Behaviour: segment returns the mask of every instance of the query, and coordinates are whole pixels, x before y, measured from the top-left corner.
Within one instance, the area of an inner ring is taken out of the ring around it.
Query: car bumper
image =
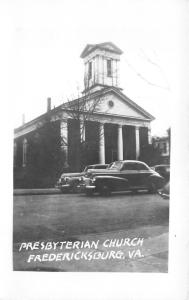
[[[158,194],[164,199],[169,199],[169,194],[163,193],[162,191],[158,191]]]
[[[69,184],[64,184],[66,185],[59,185],[59,187],[58,187],[62,192],[65,191],[69,191],[71,188]]]
[[[78,185],[78,188],[80,192],[84,192],[88,190],[90,190],[94,191],[96,188],[96,186],[94,185],[89,185],[82,184]]]
[[[90,185],[92,186],[85,186],[85,189],[88,190],[95,190],[96,186],[94,186]]]
[[[62,185],[58,188],[63,192],[71,192],[73,188],[74,187],[68,184],[64,184],[66,185]],[[86,188],[84,185],[82,185],[78,184],[76,187],[75,191],[73,192],[77,193],[84,192]]]

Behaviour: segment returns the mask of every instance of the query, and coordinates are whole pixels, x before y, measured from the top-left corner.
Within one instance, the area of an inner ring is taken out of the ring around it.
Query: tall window
[[[112,60],[108,59],[107,62],[107,76],[110,77],[112,76]]]
[[[158,145],[160,152],[163,154],[167,153],[167,143],[165,142],[160,142]]]
[[[167,146],[166,142],[164,142],[162,148],[163,148],[163,152],[164,154],[167,153]]]
[[[24,139],[23,144],[23,164],[22,164],[24,168],[26,166],[27,160],[27,141],[28,140]]]
[[[89,62],[88,76],[89,80],[92,76],[92,62]]]
[[[18,143],[14,142],[14,166],[16,166],[17,156],[17,144]]]

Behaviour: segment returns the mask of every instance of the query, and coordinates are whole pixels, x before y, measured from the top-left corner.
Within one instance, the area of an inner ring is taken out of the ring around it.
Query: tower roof
[[[80,56],[81,58],[85,58],[86,56],[92,52],[97,49],[104,50],[119,54],[121,55],[124,52],[114,44],[111,42],[103,42],[105,43],[95,44],[87,44]]]

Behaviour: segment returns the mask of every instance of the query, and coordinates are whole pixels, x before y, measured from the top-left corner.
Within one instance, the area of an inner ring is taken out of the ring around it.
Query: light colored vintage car
[[[151,169],[148,165],[143,162],[134,160],[125,160],[123,161],[116,161],[110,164],[106,169],[96,170],[88,170],[86,174],[82,179],[82,182],[80,182],[80,186],[87,195],[91,195],[96,192],[102,195],[110,195],[111,192],[118,191],[123,191],[130,190],[134,191],[141,190],[147,190],[151,193],[155,193],[158,189],[162,188],[165,182],[164,178],[159,174],[155,171]]]
[[[80,191],[79,190],[78,186],[82,178],[82,176],[86,176],[85,175],[88,170],[99,169],[104,169],[109,165],[107,164],[92,164],[94,165],[89,165],[85,167],[83,171],[79,173],[63,173],[59,179],[55,187],[60,189],[62,193],[70,192],[74,192],[73,193]]]

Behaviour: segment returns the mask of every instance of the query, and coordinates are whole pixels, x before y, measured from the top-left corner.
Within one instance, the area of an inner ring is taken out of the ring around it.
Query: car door
[[[150,172],[146,165],[136,162],[125,162],[123,166],[121,171],[122,175],[122,177],[126,178],[128,181],[128,187],[131,188],[142,188],[146,187],[148,179],[146,179],[150,176]]]
[[[146,188],[147,187],[148,189],[149,183],[149,178],[152,174],[151,170],[150,169],[146,164],[142,163],[138,163],[136,167],[138,171],[138,182],[140,187],[142,188]]]
[[[125,162],[123,166],[122,165],[121,173],[122,177],[128,180],[128,187],[126,188],[130,188],[135,187],[139,179],[138,172],[138,170],[136,170],[136,164],[132,162]]]

